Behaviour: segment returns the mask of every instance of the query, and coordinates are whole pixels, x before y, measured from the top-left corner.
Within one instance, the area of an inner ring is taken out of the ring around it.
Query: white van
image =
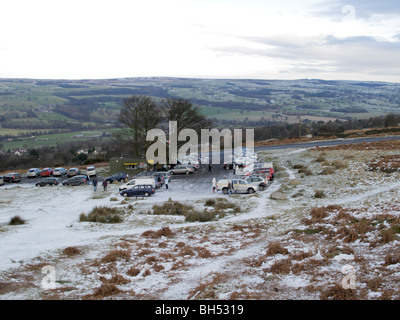
[[[119,190],[120,192],[127,189],[131,189],[133,186],[140,185],[149,185],[153,186],[154,189],[155,187],[155,180],[153,176],[148,177],[144,176],[143,177],[139,177],[135,178],[124,184],[119,187]]]

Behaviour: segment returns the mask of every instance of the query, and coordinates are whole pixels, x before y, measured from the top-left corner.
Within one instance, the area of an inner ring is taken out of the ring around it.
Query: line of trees
[[[398,127],[400,124],[400,116],[393,113],[390,113],[384,116],[371,117],[367,119],[349,120],[342,121],[340,120],[324,122],[323,121],[291,124],[285,123],[278,123],[255,127],[254,136],[256,141],[285,138],[299,137],[299,133],[301,135],[311,134],[315,136],[330,136],[334,135],[339,136],[344,136],[344,132],[350,130],[357,130],[370,129],[383,128]],[[389,130],[386,132],[398,132],[395,130]]]
[[[146,135],[149,130],[157,128],[163,129],[167,134],[169,121],[177,121],[177,126],[178,132],[184,128],[194,129],[198,132],[202,129],[207,128],[211,128],[212,122],[205,116],[201,114],[199,107],[194,105],[188,100],[176,98],[167,98],[157,102],[150,97],[141,95],[142,96],[133,96],[123,101],[123,105],[120,112],[119,120],[123,127],[113,134],[113,140],[118,147],[124,150],[123,156],[143,157],[149,145],[153,143],[146,141]]]

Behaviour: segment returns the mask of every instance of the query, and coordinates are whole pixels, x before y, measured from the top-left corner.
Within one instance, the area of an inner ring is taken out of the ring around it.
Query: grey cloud
[[[333,20],[342,19],[344,15],[341,10],[346,6],[350,6],[354,8],[355,18],[369,19],[373,15],[400,15],[400,7],[398,1],[388,0],[381,0],[377,1],[367,0],[328,0],[322,3],[315,5],[310,13],[311,15],[327,17]]]
[[[272,58],[277,58],[286,60],[289,70],[299,70],[312,72],[325,72],[346,73],[353,72],[386,75],[393,75],[394,71],[400,74],[400,42],[391,42],[385,41],[371,37],[362,36],[356,37],[338,38],[332,35],[307,39],[290,35],[282,35],[271,37],[247,37],[242,39],[259,44],[265,44],[265,49],[242,46],[219,47],[212,49],[221,53],[230,54],[254,55]]]

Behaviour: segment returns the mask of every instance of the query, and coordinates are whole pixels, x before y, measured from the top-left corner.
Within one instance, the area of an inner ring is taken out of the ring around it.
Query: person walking
[[[211,173],[212,168],[212,164],[209,164],[208,167],[208,173]]]
[[[216,185],[217,183],[215,177],[214,177],[212,181],[213,193],[215,193]]]
[[[228,185],[227,187],[229,196],[231,196],[232,189],[232,185],[230,181],[229,180]]]
[[[97,183],[98,185],[97,179],[95,176],[93,179],[93,183],[92,181],[94,187],[94,191],[97,191]]]
[[[167,178],[166,177],[165,182],[166,189],[168,189],[169,179]]]
[[[105,191],[107,190],[107,184],[108,186],[107,181],[108,180],[103,180],[102,184],[104,192]]]

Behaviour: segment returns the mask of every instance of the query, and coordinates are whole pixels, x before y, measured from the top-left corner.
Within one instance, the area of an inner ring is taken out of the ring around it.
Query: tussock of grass
[[[17,215],[17,216],[12,217],[10,220],[9,225],[21,225],[25,224],[25,220],[21,218],[21,217]]]
[[[63,254],[67,255],[68,256],[72,256],[79,255],[81,252],[78,248],[74,247],[68,247],[63,250]]]
[[[229,202],[222,198],[218,198],[216,199],[210,199],[206,200],[206,205],[214,207],[214,210],[204,210],[200,211],[195,209],[190,205],[184,204],[178,201],[174,201],[170,200],[165,202],[161,205],[154,205],[152,209],[153,209],[153,214],[158,215],[177,215],[185,217],[185,221],[190,222],[205,222],[215,220],[215,219],[224,217],[226,213],[224,210],[228,209],[232,209],[236,212],[240,212],[239,207],[234,204]]]
[[[316,190],[318,191],[315,191],[314,198],[324,198],[325,196],[325,195],[324,191],[320,190]]]
[[[271,243],[270,243],[267,250],[267,254],[268,256],[272,255],[281,254],[285,255],[289,253],[287,249],[283,247],[282,246],[279,242],[273,242]]]
[[[120,259],[122,259],[126,261],[129,261],[130,257],[131,257],[129,252],[128,251],[120,250],[112,250],[104,256],[101,260],[102,263],[110,263],[115,262]]]
[[[122,220],[118,214],[116,208],[112,208],[104,206],[99,206],[94,208],[93,208],[91,212],[87,215],[86,216],[83,212],[80,216],[79,221],[82,222],[89,222],[110,223],[118,223],[122,222]]]
[[[157,231],[149,230],[142,233],[142,236],[145,237],[153,238],[168,237],[168,238],[173,236],[173,234],[170,228],[169,227],[165,227]]]

